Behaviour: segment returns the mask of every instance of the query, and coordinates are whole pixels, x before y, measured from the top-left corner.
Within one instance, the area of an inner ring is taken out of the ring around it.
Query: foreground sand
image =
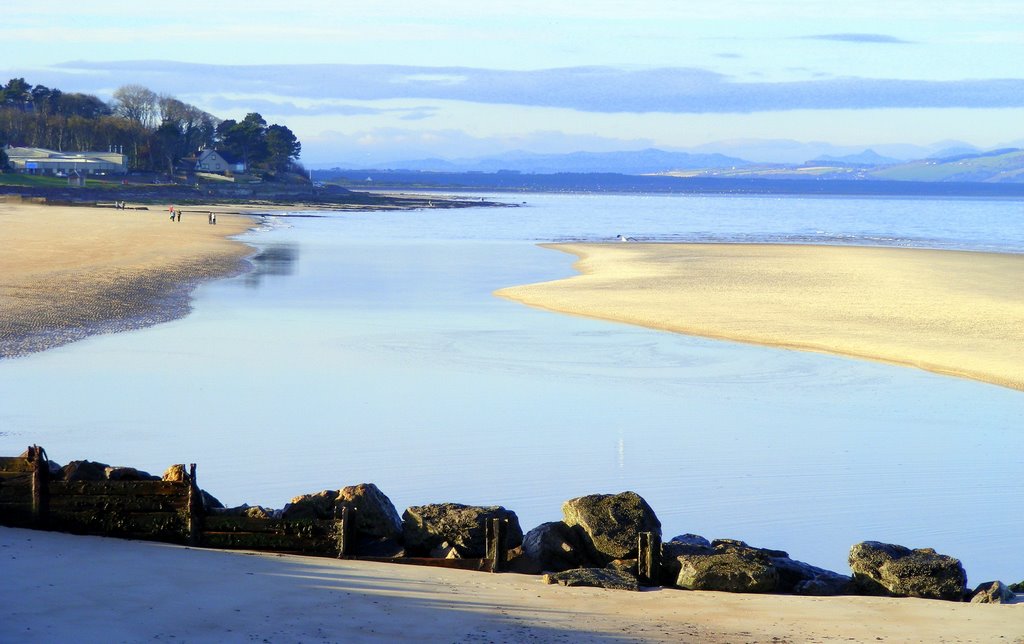
[[[148,210],[118,210],[111,208],[48,206],[0,201],[0,332],[0,357],[20,355],[72,341],[94,332],[139,327],[182,315],[188,311],[188,289],[203,280],[223,276],[239,270],[242,259],[253,251],[249,246],[227,239],[255,225],[250,217],[219,213],[216,226],[208,224],[207,210],[225,212],[225,208],[184,207],[181,222],[170,222],[167,208],[152,207]]]
[[[638,593],[543,585],[539,577],[449,570],[304,557],[190,549],[176,546],[0,528],[0,556],[4,573],[0,589],[0,642],[171,640],[175,641],[372,642],[413,641],[421,642],[626,641],[679,642],[870,642],[1020,642],[1024,636],[1024,605],[982,605],[923,600],[858,597],[818,598],[656,590]]]
[[[618,244],[562,244],[548,246],[578,256],[581,275],[562,280],[503,289],[497,295],[550,310],[641,325],[693,335],[861,357],[975,379],[1024,390],[1024,255],[882,248],[779,245],[622,243]]]

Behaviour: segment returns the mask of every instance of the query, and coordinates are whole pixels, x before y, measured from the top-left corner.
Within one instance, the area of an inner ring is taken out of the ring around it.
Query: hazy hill
[[[900,159],[880,155],[872,149],[868,149],[860,153],[841,156],[823,155],[807,162],[808,165],[813,164],[817,165],[830,164],[857,166],[864,166],[866,167],[899,164],[903,161]]]
[[[702,154],[651,149],[621,152],[553,154],[514,152],[481,158],[452,160],[436,159],[400,161],[370,168],[364,165],[339,164],[334,168],[372,173],[384,170],[423,174],[422,179],[429,183],[431,174],[521,174],[525,175],[592,174],[635,176],[654,175],[693,178],[779,180],[800,180],[1024,183],[1024,151],[1016,147],[982,152],[953,140],[933,145],[937,152],[911,161],[904,161],[880,153],[873,148],[843,155],[823,154],[795,163],[755,163],[737,157],[711,153]]]
[[[396,161],[386,164],[386,168],[432,172],[487,172],[510,171],[537,174],[550,174],[566,172],[635,174],[661,173],[676,170],[742,167],[752,165],[749,161],[720,154],[697,154],[650,149],[634,151],[604,152],[578,152],[566,154],[542,154],[519,151],[479,158],[448,160],[434,158],[413,160]],[[337,167],[361,167],[339,163]]]
[[[949,157],[924,159],[907,163],[872,170],[867,178],[880,180],[954,182],[1019,183],[1024,182],[1024,150],[1012,148],[972,154],[960,154]]]

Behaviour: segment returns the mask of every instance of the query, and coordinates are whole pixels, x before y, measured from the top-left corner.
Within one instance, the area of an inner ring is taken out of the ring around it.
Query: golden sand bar
[[[498,290],[496,295],[548,310],[629,323],[691,335],[873,359],[987,382],[1024,390],[1024,255],[892,248],[779,245],[624,243],[545,245],[580,257],[575,267],[583,274],[560,280]]]
[[[218,208],[183,207],[182,221],[170,221],[167,207],[150,206],[148,210],[38,205],[0,200],[0,357],[9,357],[56,346],[102,330],[136,328],[182,315],[188,310],[188,289],[200,281],[235,273],[252,248],[228,238],[254,226],[251,217],[219,213],[216,225],[209,225],[208,213]]]

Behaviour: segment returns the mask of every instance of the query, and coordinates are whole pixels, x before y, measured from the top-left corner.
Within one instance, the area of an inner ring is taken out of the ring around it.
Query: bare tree
[[[145,87],[138,85],[126,85],[117,89],[113,94],[115,113],[149,130],[153,129],[157,125],[158,107],[158,97],[156,93]]]

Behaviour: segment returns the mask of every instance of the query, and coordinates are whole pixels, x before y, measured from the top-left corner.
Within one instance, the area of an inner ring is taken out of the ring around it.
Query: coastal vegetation
[[[127,155],[128,168],[133,171],[174,174],[183,162],[204,148],[213,149],[228,157],[244,162],[248,172],[267,178],[289,172],[303,172],[297,163],[302,144],[287,126],[268,123],[259,113],[251,112],[240,121],[220,118],[171,96],[157,93],[141,85],[125,85],[115,91],[109,103],[91,95],[31,84],[23,78],[13,78],[0,87],[0,146],[38,147],[64,152],[78,152],[104,150],[117,151]],[[0,154],[0,170],[6,165],[6,155]]]

